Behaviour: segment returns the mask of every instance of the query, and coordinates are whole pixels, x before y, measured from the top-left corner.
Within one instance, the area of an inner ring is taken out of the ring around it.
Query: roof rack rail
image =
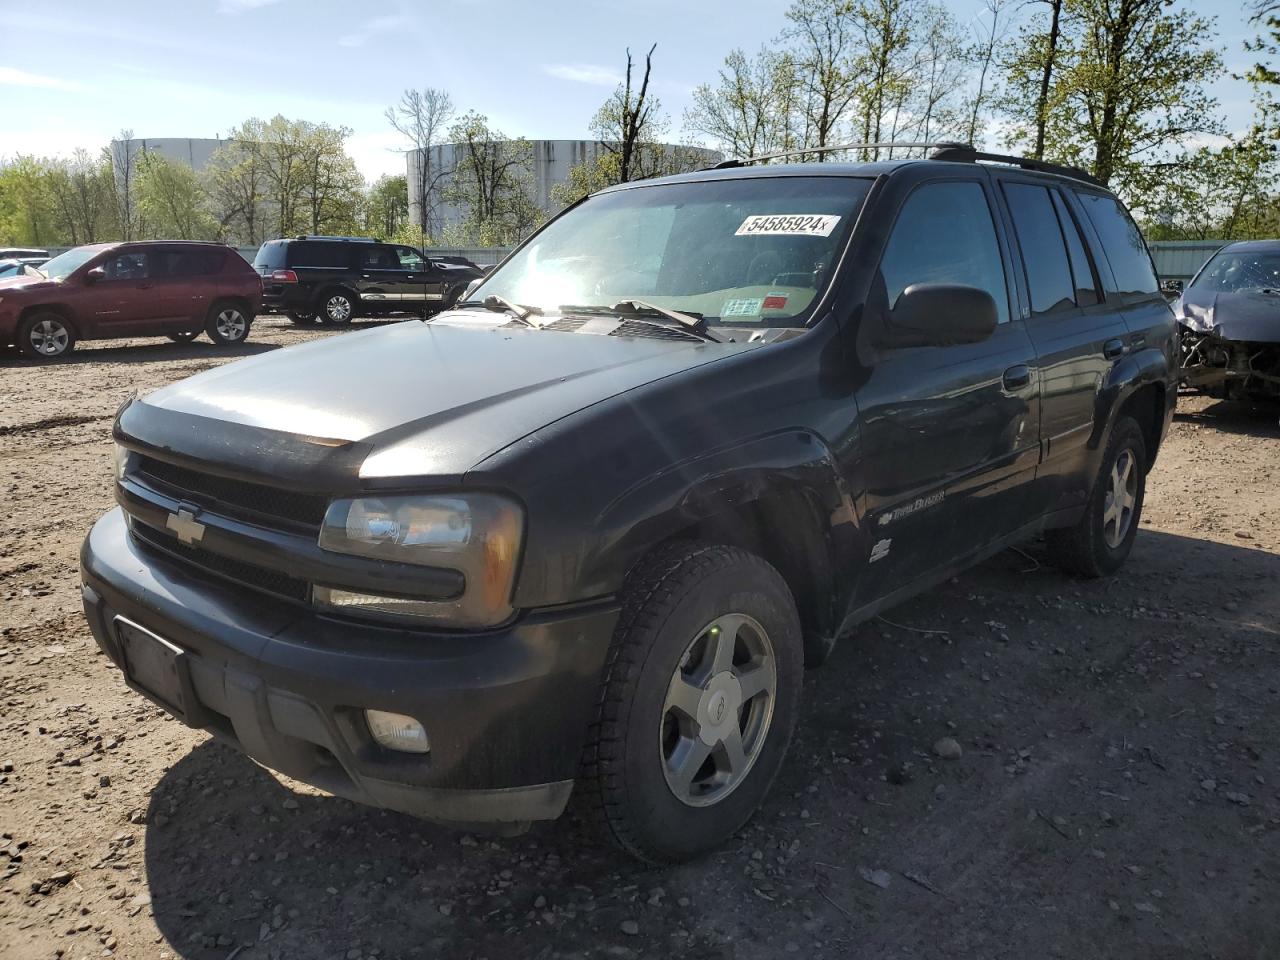
[[[973,145],[958,143],[952,144],[940,144],[929,154],[929,159],[946,161],[975,163],[980,161],[1010,165],[1023,169],[1053,174],[1102,185],[1096,178],[1078,167],[1054,164],[1037,159],[990,153],[977,150]]]
[[[948,141],[923,141],[921,142],[858,142],[816,147],[798,148],[739,159],[731,159],[718,162],[708,169],[724,169],[740,167],[753,163],[793,156],[859,149],[918,149],[956,147],[966,146]]]
[[[309,235],[303,234],[289,238],[296,240],[316,240],[339,241],[379,243],[383,242],[382,238],[374,237],[341,236],[325,235]]]

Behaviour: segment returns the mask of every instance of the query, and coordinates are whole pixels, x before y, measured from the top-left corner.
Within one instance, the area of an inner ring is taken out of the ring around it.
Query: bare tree
[[[1032,156],[1038,160],[1043,158],[1048,117],[1048,104],[1060,35],[1063,0],[1038,0],[1049,5],[1051,9],[1051,18],[1050,27],[1045,40],[1045,48],[1039,92],[1036,108],[1036,133]]]
[[[133,148],[133,129],[121,129],[116,140],[121,148],[111,156],[113,167],[117,212],[122,238],[127,241],[134,239],[134,229],[136,224],[135,195],[137,170]]]
[[[627,63],[624,81],[597,115],[601,146],[608,152],[616,155],[618,182],[627,182],[635,178],[638,151],[648,137],[652,115],[659,105],[656,100],[649,98],[648,93],[655,42],[646,55],[644,74],[638,90],[633,87],[633,59],[628,47],[626,51]],[[616,143],[609,138],[616,132]]]
[[[986,29],[976,29],[977,39],[970,52],[971,59],[979,65],[978,83],[970,108],[966,139],[970,143],[976,142],[984,108],[995,93],[989,83],[990,72],[1007,33],[1007,23],[1002,18],[1014,0],[985,0],[983,8],[990,21]]]
[[[851,69],[851,61],[857,45],[851,3],[834,3],[830,0],[794,0],[785,15],[789,23],[782,38],[794,44],[799,76],[804,89],[805,135],[803,141],[806,146],[823,147],[831,142],[850,106],[858,95],[857,79]],[[815,158],[821,162],[827,155],[819,153]]]
[[[433,156],[433,148],[440,143],[455,112],[451,97],[446,91],[434,88],[426,88],[420,91],[416,89],[405,89],[398,104],[386,109],[385,116],[390,125],[411,143],[405,152],[413,154],[416,159],[411,165],[411,174],[417,194],[415,207],[423,239],[438,232],[439,225],[436,220],[438,186],[452,174],[451,170],[443,169]]]

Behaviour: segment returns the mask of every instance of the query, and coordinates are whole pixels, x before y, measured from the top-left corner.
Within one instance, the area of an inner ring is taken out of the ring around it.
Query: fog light
[[[373,710],[366,710],[365,714],[370,731],[376,742],[387,748],[404,752],[424,754],[430,752],[430,744],[425,730],[419,722],[411,717],[395,713]]]

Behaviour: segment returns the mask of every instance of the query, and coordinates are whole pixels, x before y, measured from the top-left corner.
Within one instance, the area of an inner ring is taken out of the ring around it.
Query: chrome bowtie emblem
[[[175,514],[170,514],[166,521],[166,527],[174,533],[180,542],[189,545],[199,542],[202,538],[206,528],[203,524],[197,521],[193,512],[181,507]]]

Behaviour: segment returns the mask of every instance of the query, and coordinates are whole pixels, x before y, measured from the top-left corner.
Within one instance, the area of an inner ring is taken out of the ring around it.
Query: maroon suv
[[[244,341],[262,301],[261,278],[235,250],[217,243],[152,241],[105,243],[77,247],[20,276],[0,280],[0,344],[15,343],[26,356],[48,359],[60,357],[72,350],[77,340],[159,335],[181,343],[205,332],[216,345],[234,345]]]

